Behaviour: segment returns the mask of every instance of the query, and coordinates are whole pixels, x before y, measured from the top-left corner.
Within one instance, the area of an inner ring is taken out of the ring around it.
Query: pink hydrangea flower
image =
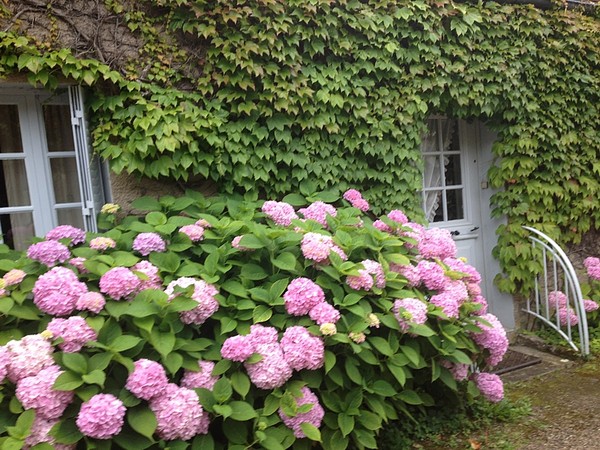
[[[72,316],[67,319],[55,318],[47,325],[47,330],[51,332],[54,338],[62,338],[63,342],[58,345],[64,352],[69,353],[79,352],[86,343],[97,340],[97,333],[87,323],[83,317],[77,316]]]
[[[221,356],[226,359],[239,362],[242,362],[249,358],[254,352],[254,346],[251,340],[248,336],[237,335],[227,338],[224,342],[221,349]]]
[[[576,313],[574,309],[570,307],[562,307],[557,310],[558,319],[561,326],[575,326],[579,324],[579,318]]]
[[[133,242],[133,250],[139,253],[144,256],[148,255],[152,252],[164,252],[166,249],[166,243],[159,234],[152,232],[145,232],[137,235]]]
[[[322,324],[329,323],[336,324],[341,316],[339,311],[335,307],[324,301],[319,303],[309,310],[309,317],[313,320],[319,325],[324,325]]]
[[[130,373],[125,384],[125,388],[138,398],[149,401],[158,396],[163,394],[169,382],[164,368],[160,363],[144,358],[134,362],[134,371]]]
[[[434,295],[430,298],[430,303],[442,309],[443,313],[449,318],[459,318],[459,309],[460,305],[454,296],[450,295],[445,292],[441,292],[441,293]]]
[[[197,242],[203,240],[205,228],[195,224],[190,224],[192,225],[188,225],[182,226],[179,230],[179,232],[184,234],[188,236],[192,242]]]
[[[199,434],[208,434],[209,420],[208,414],[203,409],[199,402],[199,398],[195,391],[169,383],[161,395],[153,398],[150,404],[150,408],[155,414],[157,421],[157,427],[156,432],[160,438],[168,441],[175,440],[181,440],[186,441]]]
[[[390,233],[394,232],[392,231],[394,230],[383,221],[379,219],[373,222],[373,226],[379,230],[385,232]]]
[[[319,263],[328,261],[329,255],[335,245],[331,237],[317,233],[309,232],[304,235],[301,244],[301,249],[303,254],[306,259],[309,259]]]
[[[31,259],[35,260],[49,267],[54,266],[59,263],[63,263],[71,258],[71,254],[67,246],[57,241],[51,240],[36,243],[29,246],[27,252],[27,256]]]
[[[584,265],[587,271],[588,277],[593,280],[600,280],[600,258],[594,257],[589,257],[584,260]]]
[[[364,269],[359,270],[360,275],[356,276],[352,275],[351,276],[347,276],[346,280],[346,284],[351,288],[355,290],[363,290],[368,291],[373,287],[374,283],[373,277]]]
[[[386,215],[389,219],[402,225],[406,225],[409,222],[407,217],[403,211],[399,210],[392,210]]]
[[[178,286],[184,288],[194,286],[194,290],[191,296],[192,299],[197,301],[199,305],[192,310],[180,312],[181,321],[186,324],[190,324],[201,325],[218,310],[219,304],[215,297],[219,292],[214,286],[203,281],[187,277],[182,277],[169,283],[165,291],[171,300],[176,297],[175,288]]]
[[[182,386],[190,389],[201,388],[212,390],[214,386],[220,377],[211,375],[216,363],[210,361],[198,361],[198,366],[200,370],[198,371],[185,370],[180,383]]]
[[[467,283],[471,283],[478,284],[481,282],[481,276],[475,267],[466,263],[465,261],[459,258],[452,257],[448,257],[443,259],[444,264],[448,266],[451,271],[460,272],[465,274],[466,278],[462,279]]]
[[[505,330],[497,317],[489,313],[481,316],[481,318],[488,322],[490,326],[479,324],[478,327],[483,331],[480,333],[471,333],[474,342],[484,349],[489,350],[489,355],[486,359],[486,362],[492,367],[498,364],[502,359],[508,348],[509,342]]]
[[[394,264],[390,264],[390,271],[396,272],[400,274],[406,278],[409,287],[416,287],[421,283],[421,279],[419,271],[415,266],[408,264],[409,265]]]
[[[287,226],[291,225],[293,219],[299,219],[293,207],[289,204],[285,202],[266,201],[261,208],[263,213],[267,215],[270,219],[278,225],[283,226]]]
[[[583,301],[584,305],[584,310],[587,312],[591,312],[597,310],[599,307],[598,303],[593,300],[588,299],[584,299]]]
[[[469,365],[460,363],[454,363],[447,360],[441,360],[440,365],[448,369],[451,373],[453,377],[456,381],[462,381],[466,379],[468,375],[469,369]]]
[[[36,416],[27,436],[25,439],[23,449],[29,449],[39,444],[44,443],[50,444],[55,450],[75,450],[76,446],[56,443],[54,437],[49,434],[51,430],[58,422],[58,420],[48,420],[36,415]]]
[[[442,259],[455,257],[457,250],[456,245],[448,229],[432,228],[425,230],[422,238],[418,243],[418,250],[422,257],[428,259],[432,259],[437,258]]]
[[[36,416],[49,420],[60,418],[69,404],[73,401],[74,391],[61,391],[53,389],[54,382],[63,371],[56,365],[51,365],[39,371],[36,375],[23,378],[18,381],[15,394],[25,409],[36,409]]]
[[[205,219],[200,219],[195,222],[195,225],[199,226],[205,229],[208,228],[212,228],[212,225]]]
[[[343,198],[349,202],[354,207],[364,212],[368,211],[370,206],[368,202],[363,198],[361,193],[355,189],[350,189],[343,194]]]
[[[120,433],[123,425],[126,409],[121,400],[110,394],[96,394],[87,401],[83,403],[76,420],[76,424],[83,435],[97,439],[109,439]]]
[[[278,342],[268,344],[259,344],[255,346],[256,353],[260,354],[262,359],[255,363],[251,363],[245,362],[244,365],[252,383],[260,389],[271,390],[282,386],[289,380],[292,375],[292,369],[286,361],[284,357],[282,349]]]
[[[76,309],[81,311],[86,310],[97,314],[105,307],[106,301],[103,295],[99,292],[89,291],[89,292],[82,294],[79,298],[76,303]]]
[[[409,331],[411,324],[424,324],[427,320],[427,305],[423,302],[415,298],[406,298],[402,299],[396,299],[393,308],[393,312],[400,326],[401,330],[405,333]]]
[[[336,217],[337,211],[334,206],[325,203],[321,201],[317,201],[305,208],[300,209],[299,212],[303,215],[305,219],[313,220],[321,224],[322,226],[327,227],[327,216]]]
[[[141,291],[147,289],[162,289],[162,281],[159,275],[159,268],[154,265],[148,261],[142,260],[137,263],[133,266],[131,268],[132,271],[141,273],[141,276],[137,275],[140,279],[140,283],[139,290]]]
[[[500,402],[504,397],[503,383],[501,379],[498,375],[489,373],[477,373],[473,375],[473,380],[483,396],[488,400],[492,402]]]
[[[374,285],[378,288],[384,288],[386,284],[385,276],[383,268],[378,262],[371,260],[363,260],[361,263],[364,268],[359,270],[360,276],[348,276],[346,280],[347,285],[353,289],[358,290],[364,289],[365,290],[370,290]]]
[[[74,257],[76,258],[72,258],[67,262],[71,265],[77,269],[77,270],[80,274],[89,273],[88,269],[85,266],[85,264],[86,258],[80,257]]]
[[[324,362],[324,346],[323,342],[319,337],[311,335],[307,329],[301,326],[293,326],[286,329],[280,343],[285,360],[292,369],[298,371],[305,369],[311,370],[315,370],[323,366]]]
[[[52,240],[57,241],[61,239],[70,239],[70,245],[76,245],[81,243],[85,241],[86,237],[85,231],[70,225],[60,225],[51,230],[46,234],[45,238],[48,240]]]
[[[306,437],[301,427],[302,423],[308,423],[318,428],[320,427],[325,413],[316,396],[308,387],[301,387],[301,397],[296,399],[296,405],[299,407],[303,405],[312,404],[313,406],[309,411],[297,414],[293,417],[290,417],[285,414],[282,409],[279,409],[278,413],[284,424],[294,432],[295,437],[300,439]]]
[[[240,251],[249,251],[252,249],[240,245],[240,242],[244,236],[242,235],[240,235],[233,238],[231,243],[232,247]]]
[[[39,334],[25,336],[19,340],[13,340],[8,342],[5,346],[8,356],[8,361],[6,365],[6,375],[11,382],[16,383],[23,378],[33,376],[45,368],[55,364],[52,354],[54,350],[51,344]]]
[[[568,300],[567,295],[560,291],[553,291],[548,294],[548,303],[550,307],[555,309],[558,308],[566,308],[568,304]]]
[[[472,313],[476,315],[480,316],[486,314],[488,311],[488,304],[486,298],[481,295],[477,295],[472,298],[472,302],[475,303],[482,305],[480,309]]]
[[[142,284],[140,279],[129,268],[123,267],[116,267],[111,269],[101,276],[99,283],[100,291],[115,300],[128,299],[133,297],[139,290]]]
[[[276,328],[272,327],[266,327],[260,324],[255,324],[250,327],[250,333],[251,334],[247,335],[252,345],[267,344],[273,344],[278,342],[278,333]]]
[[[325,301],[325,295],[321,287],[311,280],[307,278],[301,277],[291,281],[283,295],[286,310],[289,314],[298,316],[308,314],[317,305]]]
[[[90,248],[95,249],[93,250],[103,251],[108,249],[112,249],[116,247],[116,242],[112,238],[106,237],[96,237],[92,239],[89,244]]]
[[[10,356],[8,351],[6,347],[4,346],[0,346],[0,384],[2,384],[7,376],[8,370],[8,365],[10,361]]]
[[[443,290],[448,278],[445,276],[444,269],[438,264],[434,262],[425,260],[420,260],[416,267],[420,278],[427,289],[436,291]]]
[[[80,296],[88,292],[87,286],[79,280],[76,274],[71,270],[65,267],[55,267],[39,277],[35,283],[33,290],[33,303],[43,312],[55,316],[61,316],[70,314],[75,310],[77,301]]]
[[[420,224],[412,222],[408,222],[404,224],[405,229],[401,230],[398,230],[398,235],[409,239],[406,244],[406,248],[417,248],[419,243],[423,238],[425,232],[425,228]],[[414,243],[410,241],[414,241]]]
[[[18,269],[12,269],[6,273],[2,278],[5,282],[5,286],[11,286],[19,284],[22,282],[26,275],[25,271]]]

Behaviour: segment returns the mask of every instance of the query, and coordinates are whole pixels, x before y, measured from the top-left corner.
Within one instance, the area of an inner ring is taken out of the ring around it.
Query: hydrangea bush
[[[140,198],[134,204],[142,216],[121,216],[116,205],[104,208],[98,221],[106,232],[86,235],[74,227],[60,226],[20,254],[0,245],[0,311],[2,315],[0,342],[0,447],[5,448],[75,448],[77,442],[91,448],[256,448],[275,449],[321,447],[328,449],[377,448],[376,434],[387,421],[408,419],[410,407],[433,407],[440,396],[484,397],[494,402],[503,399],[502,382],[489,370],[500,361],[509,344],[503,327],[487,309],[476,270],[458,257],[450,233],[413,223],[398,209],[380,218],[369,216],[369,204],[358,191],[350,190],[341,198],[326,192],[309,199],[292,194],[279,201],[262,201],[249,197],[206,197],[190,191],[184,197]]]

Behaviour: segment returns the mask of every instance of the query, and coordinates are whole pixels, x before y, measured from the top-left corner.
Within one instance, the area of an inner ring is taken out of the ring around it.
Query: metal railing
[[[555,241],[540,231],[530,227],[522,227],[532,233],[529,237],[533,247],[533,254],[538,257],[543,269],[541,274],[536,277],[534,293],[528,299],[524,311],[540,320],[563,337],[574,350],[579,352],[584,356],[589,355],[589,338],[586,313],[581,289],[577,275],[574,268],[567,255]],[[578,330],[575,337],[574,330]],[[579,342],[575,342],[577,337]]]

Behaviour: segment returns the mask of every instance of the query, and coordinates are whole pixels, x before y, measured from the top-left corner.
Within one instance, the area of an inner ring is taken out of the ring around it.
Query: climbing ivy
[[[500,190],[493,198],[494,213],[509,219],[500,229],[496,253],[506,274],[497,280],[503,291],[527,290],[529,248],[523,239],[522,224],[533,225],[564,243],[579,240],[584,232],[600,227],[599,184],[600,22],[596,16],[557,8],[545,12],[526,5],[502,5],[492,2],[455,3],[448,0],[334,0],[234,0],[147,0],[136,2],[105,0],[106,7],[121,18],[141,42],[138,58],[118,67],[76,58],[66,48],[43,48],[17,30],[1,34],[0,73],[27,72],[31,82],[51,87],[56,86],[58,73],[94,87],[90,104],[93,111],[93,147],[115,170],[186,181],[200,176],[215,181],[224,192],[253,191],[275,199],[293,191],[358,188],[374,203],[398,206],[418,218],[422,163],[419,148],[427,117],[434,114],[485,121],[499,135],[493,150],[497,159],[489,174],[490,184]]]

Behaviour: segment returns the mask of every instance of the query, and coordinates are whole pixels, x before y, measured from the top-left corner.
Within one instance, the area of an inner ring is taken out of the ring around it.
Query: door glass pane
[[[0,223],[1,239],[3,243],[17,250],[25,250],[30,244],[35,232],[33,221],[33,215],[29,212],[21,212],[23,213],[4,214],[0,214]]]
[[[59,225],[71,225],[79,228],[84,229],[84,226],[82,212],[80,207],[75,208],[63,208],[57,209],[57,216]]]
[[[0,153],[22,153],[23,151],[17,105],[0,105]]]
[[[2,189],[0,192],[0,207],[28,206],[31,204],[24,160],[2,160],[0,163],[0,185]]]
[[[433,190],[424,192],[424,202],[425,210],[427,217],[430,222],[436,222],[444,220],[443,213],[443,206],[442,201],[443,191],[439,190]]]
[[[81,197],[80,196],[79,183],[77,171],[76,160],[73,156],[66,158],[52,158],[50,161],[56,203],[67,203],[80,202]]]
[[[436,155],[437,156],[426,156],[425,159],[424,186],[426,188],[437,187],[442,186],[442,174],[441,170],[440,157]]]
[[[68,105],[43,105],[44,123],[48,148],[48,152],[54,152],[75,151],[71,124],[70,109]]]
[[[454,190],[446,190],[446,197],[448,216],[447,220],[459,220],[464,218],[463,197],[463,189],[456,189]]]
[[[460,155],[450,155],[446,157],[447,164],[445,168],[446,178],[446,186],[452,186],[459,185],[462,183]]]

